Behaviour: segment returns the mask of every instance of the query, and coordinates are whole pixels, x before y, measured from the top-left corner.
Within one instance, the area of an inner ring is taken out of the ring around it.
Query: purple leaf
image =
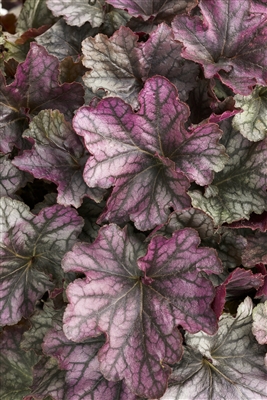
[[[265,303],[261,303],[256,306],[253,311],[252,316],[253,322],[252,327],[252,331],[258,342],[258,343],[263,344],[267,344],[267,301],[263,302]]]
[[[197,76],[199,73],[199,69],[198,65],[190,61],[185,60],[181,55],[182,45],[174,40],[172,31],[165,23],[161,23],[150,35],[148,40],[140,45],[138,51],[143,81],[149,77],[153,77],[155,75],[165,76],[167,78],[177,87],[180,100],[184,101],[187,100],[189,92],[197,85]]]
[[[11,325],[17,323],[22,316],[27,317],[32,313],[36,302],[47,290],[51,290],[54,286],[61,287],[64,276],[60,263],[63,256],[73,245],[82,227],[82,218],[78,216],[76,210],[58,205],[42,209],[37,216],[33,215],[24,203],[9,198],[1,197],[0,202],[1,215],[0,224],[1,238],[2,242],[0,248],[0,263],[1,267],[0,280],[0,302],[1,308],[0,325]]]
[[[252,309],[253,305],[251,300],[248,296],[240,305],[235,319],[229,314],[223,314],[219,322],[219,330],[215,336],[209,336],[202,332],[192,335],[186,333],[185,338],[186,343],[184,356],[180,363],[176,366],[171,377],[169,388],[161,400],[186,400],[242,399],[265,400],[267,396],[267,388],[266,384],[267,376],[267,371],[264,365],[264,358],[265,350],[263,346],[258,345],[251,331],[252,321]]]
[[[82,26],[86,22],[90,22],[93,28],[98,27],[103,23],[104,10],[103,7],[106,0],[79,0],[78,6],[75,0],[45,0],[48,7],[56,17],[63,16],[68,25],[75,26]]]
[[[169,237],[177,230],[187,227],[191,227],[197,231],[202,241],[202,244],[206,246],[215,248],[225,268],[228,272],[228,268],[235,268],[236,266],[241,264],[241,256],[246,246],[247,242],[245,238],[232,230],[222,227],[216,230],[214,226],[212,218],[199,209],[192,208],[181,212],[173,212],[170,216],[166,224],[156,227],[148,237],[149,238],[159,234]]]
[[[26,395],[30,393],[30,387],[32,383],[32,369],[39,358],[33,351],[26,352],[20,349],[20,344],[23,334],[28,328],[28,324],[24,322],[24,324],[5,328],[0,337],[0,395],[1,399],[6,400],[12,399],[13,400],[18,400],[23,399]]]
[[[256,13],[267,13],[267,0],[251,0],[251,2],[250,11]]]
[[[232,272],[230,273],[228,277],[223,284],[226,288],[226,298],[227,300],[235,298],[243,295],[248,293],[252,288],[257,289],[263,285],[264,281],[264,277],[261,273],[253,274],[252,271],[241,268],[237,268]]]
[[[248,236],[247,239],[248,244],[242,255],[242,261],[244,265],[244,266],[249,268],[254,266],[259,263],[267,264],[267,253],[266,249],[267,237],[267,233],[265,232],[257,232],[252,236]]]
[[[169,212],[168,208],[172,207],[176,210],[188,209],[190,205],[186,191],[190,185],[184,174],[201,185],[213,181],[213,171],[222,169],[227,158],[223,147],[217,143],[222,133],[216,124],[204,124],[196,127],[189,132],[185,129],[184,125],[189,115],[188,107],[178,99],[176,88],[165,78],[157,76],[148,80],[144,88],[139,95],[140,110],[136,113],[119,98],[110,98],[102,100],[96,108],[88,107],[81,108],[74,117],[73,124],[74,128],[78,134],[84,137],[86,147],[93,156],[89,158],[84,171],[84,179],[89,187],[99,187],[106,188],[114,186],[113,192],[107,202],[107,211],[100,217],[99,222],[108,221],[119,223],[127,222],[130,218],[139,230],[148,230],[166,221]]]
[[[29,117],[37,114],[43,109],[57,109],[64,114],[66,118],[71,119],[74,111],[83,104],[83,99],[84,91],[81,85],[75,82],[70,84],[66,83],[61,86],[58,82],[58,77],[59,73],[58,68],[59,62],[57,58],[49,55],[43,47],[33,43],[25,61],[18,66],[15,79],[10,85],[6,85],[3,76],[0,75],[1,82],[0,107],[1,112],[0,121],[0,136],[1,140],[0,149],[5,153],[11,151],[14,146],[22,148],[22,142],[21,135],[23,130],[27,128]]]
[[[104,191],[100,189],[89,189],[83,179],[83,171],[88,155],[80,138],[76,135],[71,126],[64,118],[63,114],[56,110],[43,110],[32,121],[28,130],[23,133],[23,137],[29,138],[34,141],[34,147],[30,150],[24,151],[22,155],[14,158],[13,164],[22,170],[31,173],[35,178],[42,179],[46,179],[55,183],[58,185],[58,193],[57,202],[65,206],[73,205],[76,209],[81,206],[83,197],[87,196],[97,201],[102,200]]]
[[[243,228],[248,228],[254,230],[258,229],[262,232],[266,232],[267,230],[267,213],[265,210],[263,213],[259,215],[252,213],[248,221],[247,220],[243,220],[231,223],[228,227],[236,229]]]
[[[121,9],[126,9],[130,15],[137,17],[141,16],[145,21],[151,18],[159,17],[165,19],[176,14],[180,14],[189,12],[193,8],[197,5],[197,0],[183,0],[178,2],[175,0],[106,0],[107,3],[111,4],[115,7]]]
[[[104,343],[103,337],[89,339],[82,343],[76,343],[67,339],[62,330],[62,324],[59,324],[46,334],[44,341],[43,348],[45,353],[54,357],[58,360],[60,369],[66,370],[65,383],[65,397],[69,399],[74,399],[79,400],[86,399],[103,400],[101,399],[118,400],[137,400],[137,396],[130,392],[126,385],[122,382],[109,382],[104,378],[99,369],[99,363],[97,353]]]
[[[206,78],[212,78],[217,74],[224,84],[230,86],[236,93],[247,95],[252,91],[252,87],[257,84],[265,86],[267,75],[266,62],[267,64],[267,45],[265,40],[267,29],[266,16],[258,14],[249,15],[250,4],[250,0],[244,0],[241,5],[239,1],[225,0],[202,0],[199,5],[203,16],[177,16],[173,22],[173,28],[176,39],[184,44],[184,49],[182,55],[186,58],[199,63],[203,66]]]
[[[244,218],[248,219],[250,214],[253,212],[260,214],[266,209],[267,196],[266,192],[267,182],[267,171],[266,167],[267,149],[267,138],[257,143],[253,143],[246,139],[237,131],[232,128],[231,124],[231,120],[225,120],[221,125],[225,133],[222,140],[230,157],[228,162],[223,171],[216,174],[214,180],[211,185],[206,188],[204,195],[199,191],[195,190],[190,193],[193,206],[201,209],[208,214],[214,219],[215,225],[219,225],[225,222],[230,223]]]
[[[261,298],[262,301],[266,301],[267,299],[267,269],[265,265],[260,263],[255,266],[256,271],[260,273],[264,276],[264,281],[263,285],[259,288],[255,296],[255,298]]]
[[[159,397],[164,393],[170,371],[168,365],[178,361],[181,356],[181,337],[176,327],[179,323],[192,332],[202,329],[210,333],[216,332],[216,318],[209,306],[215,293],[209,281],[203,277],[199,271],[218,273],[221,269],[221,265],[213,249],[197,248],[200,241],[198,235],[191,229],[177,231],[170,240],[158,236],[151,240],[146,256],[139,258],[146,252],[143,238],[126,232],[126,228],[122,230],[114,224],[100,228],[99,235],[93,244],[79,243],[64,257],[63,264],[64,271],[84,272],[86,280],[78,279],[67,287],[67,295],[70,303],[64,315],[64,332],[70,340],[80,341],[106,333],[107,337],[106,342],[99,352],[100,369],[107,380],[115,380],[123,379],[132,391],[140,396]]]

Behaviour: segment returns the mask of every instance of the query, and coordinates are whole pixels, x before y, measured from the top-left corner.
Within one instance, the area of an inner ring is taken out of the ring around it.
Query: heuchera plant
[[[0,107],[0,396],[3,400],[208,400],[230,399],[267,400],[267,0],[255,0],[25,0],[18,17],[10,13],[1,16]]]

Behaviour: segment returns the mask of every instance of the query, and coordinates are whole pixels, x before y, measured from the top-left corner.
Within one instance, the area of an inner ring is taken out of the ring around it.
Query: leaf
[[[76,210],[58,205],[42,209],[37,216],[32,214],[26,204],[3,196],[0,200],[0,227],[2,243],[0,249],[1,268],[0,279],[0,303],[1,307],[0,320],[1,325],[11,325],[17,323],[23,316],[28,318],[33,311],[36,301],[41,298],[47,290],[51,290],[54,286],[61,287],[64,276],[60,263],[63,256],[72,246],[81,230],[82,224],[82,218],[78,216]]]
[[[259,298],[263,301],[267,300],[267,268],[263,264],[259,264],[255,266],[256,271],[260,273],[264,276],[264,282],[262,286],[258,289],[256,294],[255,297],[256,298],[258,299]]]
[[[103,0],[79,0],[79,5],[73,0],[45,0],[48,7],[52,12],[54,16],[58,17],[63,16],[68,25],[81,27],[80,26],[89,21],[93,28],[98,27],[103,23],[103,8],[105,1]]]
[[[149,236],[150,237],[159,234],[163,235],[167,237],[171,237],[173,233],[177,230],[182,229],[186,227],[190,227],[196,230],[202,240],[204,240],[214,235],[215,231],[214,225],[211,217],[210,217],[202,211],[194,208],[189,209],[184,211],[171,213],[169,217],[167,222],[163,225],[156,227],[153,231]]]
[[[76,343],[67,339],[62,330],[62,324],[59,324],[46,334],[43,347],[45,353],[54,357],[58,360],[61,369],[66,370],[65,385],[65,397],[68,399],[77,399],[75,400],[90,399],[129,400],[137,400],[137,396],[132,393],[123,382],[110,382],[105,379],[99,370],[99,363],[97,355],[98,351],[104,343],[104,336],[88,339],[82,343]]]
[[[267,264],[267,254],[266,247],[267,233],[265,232],[257,232],[252,236],[248,236],[247,239],[248,244],[242,255],[242,262],[244,266],[249,268],[253,267],[257,264],[260,263]]]
[[[227,300],[232,299],[243,296],[253,289],[259,289],[263,285],[264,281],[264,277],[261,273],[253,274],[251,270],[246,270],[242,268],[237,268],[232,272],[230,273],[228,277],[223,284],[226,288],[226,296]]]
[[[51,396],[53,400],[60,400],[64,399],[65,391],[65,378],[66,372],[59,369],[57,360],[53,358],[43,356],[39,362],[35,365],[33,373],[33,383],[31,387],[31,395],[35,397],[32,397],[37,400],[47,400],[47,396]]]
[[[221,126],[225,132],[222,141],[230,158],[227,164],[222,171],[216,174],[214,180],[211,185],[206,188],[204,195],[196,190],[189,192],[193,206],[201,209],[213,218],[216,225],[220,225],[225,222],[229,223],[243,219],[249,219],[250,214],[253,212],[260,214],[266,209],[267,196],[266,191],[267,182],[266,178],[267,174],[266,162],[267,152],[267,139],[256,143],[253,143],[244,138],[240,133],[231,127],[231,120],[226,120]]]
[[[158,234],[163,235],[166,237],[170,237],[174,231],[187,227],[191,227],[197,231],[201,239],[202,245],[215,248],[227,274],[229,268],[234,268],[242,263],[241,256],[246,248],[247,242],[245,238],[232,230],[225,227],[220,227],[219,229],[215,229],[212,218],[199,209],[191,208],[191,209],[179,212],[173,212],[169,217],[166,223],[155,228],[148,237],[148,239]],[[214,284],[214,279],[218,279],[217,275],[213,280]],[[223,278],[220,274],[219,279]]]
[[[190,206],[186,192],[189,185],[188,181],[184,175],[200,184],[211,182],[213,178],[213,171],[222,169],[227,158],[223,147],[217,143],[222,133],[216,124],[205,124],[197,126],[189,132],[185,129],[184,125],[189,115],[188,107],[178,99],[175,87],[165,78],[158,76],[148,79],[144,88],[139,95],[140,110],[136,113],[119,98],[110,98],[100,101],[96,108],[90,107],[82,107],[76,114],[73,120],[73,126],[77,134],[84,137],[86,147],[93,156],[87,162],[84,172],[84,179],[89,187],[99,187],[106,188],[114,186],[113,191],[107,202],[107,209],[97,222],[111,221],[120,224],[126,222],[131,219],[139,230],[148,230],[166,221],[169,212],[167,208],[172,207],[176,210],[186,209]]]
[[[16,32],[25,32],[31,28],[36,29],[44,25],[51,25],[56,21],[52,14],[50,10],[47,8],[45,0],[36,0],[33,2],[30,0],[26,0],[23,5],[18,17],[16,28]]]
[[[266,67],[267,59],[267,45],[265,40],[267,29],[266,16],[259,14],[249,14],[250,4],[250,0],[244,0],[241,5],[239,2],[228,0],[202,0],[199,5],[202,15],[200,16],[176,16],[172,24],[175,39],[183,43],[184,47],[182,56],[193,61],[200,63],[204,69],[205,77],[210,79],[217,74],[223,83],[229,86],[238,94],[247,95],[251,93],[253,86],[257,84],[262,85],[266,85],[267,73]]]
[[[57,110],[43,110],[33,119],[28,130],[23,133],[23,137],[30,138],[34,143],[34,147],[30,150],[24,151],[22,155],[14,158],[13,164],[22,170],[31,173],[35,178],[42,179],[46,179],[55,183],[58,185],[58,193],[57,202],[65,206],[73,206],[77,208],[81,206],[83,197],[87,196],[99,202],[102,199],[104,191],[100,189],[89,189],[83,179],[83,169],[88,155],[80,139],[73,130],[69,122],[64,119],[64,115]]]
[[[216,230],[216,233],[213,238],[210,238],[205,242],[207,246],[214,247],[217,251],[218,255],[222,262],[226,270],[234,268],[242,264],[241,258],[244,251],[247,245],[247,241],[246,238],[234,231],[223,226]]]
[[[176,365],[172,375],[169,388],[161,400],[183,400],[187,399],[194,400],[234,399],[246,399],[265,400],[267,396],[267,389],[266,385],[267,373],[266,367],[264,367],[264,347],[258,345],[251,331],[252,319],[252,302],[248,296],[244,302],[240,304],[236,318],[224,313],[219,322],[219,330],[215,336],[209,336],[201,332],[193,335],[186,333],[185,337],[186,343],[184,356],[180,363]]]
[[[112,5],[117,8],[122,9],[126,9],[130,15],[137,17],[141,16],[145,21],[153,17],[160,16],[160,18],[165,19],[176,14],[185,13],[189,12],[191,9],[197,5],[197,0],[183,0],[178,2],[175,0],[106,0],[107,3]]]
[[[263,302],[265,303],[261,303],[256,306],[253,310],[252,317],[253,321],[252,326],[252,332],[256,338],[259,344],[267,344],[267,301]]]
[[[13,165],[11,161],[8,156],[4,156],[0,158],[1,161],[0,166],[0,197],[5,196],[12,196],[20,188],[26,185],[27,181],[31,181],[31,176],[28,174],[21,171]]]
[[[267,1],[265,0],[251,0],[251,6],[250,11],[252,12],[263,13],[267,13]]]
[[[75,27],[67,25],[65,21],[61,18],[49,29],[44,33],[36,38],[37,43],[45,47],[47,51],[51,54],[55,56],[61,61],[66,57],[71,56],[75,60],[79,59],[81,52],[81,44],[82,40],[89,36],[93,36],[98,33],[98,29],[92,28],[89,23],[85,23],[82,27]]]
[[[138,57],[137,46],[138,36],[132,32],[129,28],[122,27],[109,39],[106,35],[98,34],[95,38],[87,37],[82,43],[82,52],[84,56],[83,61],[84,66],[92,71],[86,73],[83,79],[86,86],[92,89],[95,94],[99,88],[104,88],[107,92],[109,96],[115,96],[119,95],[126,101],[131,104],[136,108],[138,104],[136,98],[142,86],[141,76]]]
[[[229,226],[232,228],[236,229],[243,228],[248,228],[252,230],[256,230],[257,229],[262,232],[266,232],[267,230],[267,213],[265,210],[263,213],[259,215],[252,213],[248,221],[247,220],[243,220],[231,223]]]
[[[77,280],[68,286],[67,293],[69,301],[63,320],[63,328],[67,338],[77,342],[106,333],[106,343],[98,353],[101,371],[107,380],[124,379],[132,392],[145,397],[159,397],[164,393],[170,371],[169,365],[178,361],[181,356],[181,338],[176,326],[180,324],[190,331],[195,332],[201,328],[213,334],[216,330],[216,318],[209,307],[214,295],[213,286],[198,271],[218,273],[222,268],[213,249],[197,248],[200,239],[193,229],[185,229],[175,233],[170,240],[157,236],[151,240],[146,255],[142,257],[145,251],[143,237],[127,233],[126,227],[122,230],[116,225],[111,224],[100,229],[99,234],[94,243],[76,243],[72,251],[65,255],[62,265],[65,271],[82,272],[87,278]]]
[[[176,41],[174,39],[172,30],[164,23],[162,23],[151,33],[149,39],[140,45],[138,50],[139,56],[139,61],[141,66],[143,82],[144,80],[155,75],[165,76],[175,85],[178,90],[179,98],[183,101],[187,100],[189,92],[197,85],[197,77],[199,73],[199,69],[198,65],[190,61],[184,59],[181,55],[182,45]]]
[[[234,98],[235,100],[235,106],[242,108],[243,112],[240,113],[234,116],[233,121],[233,127],[237,130],[239,130],[242,135],[251,141],[259,141],[265,138],[267,133],[267,125],[266,121],[267,115],[267,87],[257,86],[253,91],[251,95],[247,96],[236,95]]]
[[[36,354],[43,355],[43,351],[42,346],[45,334],[52,328],[54,320],[62,319],[64,309],[56,310],[51,299],[46,304],[45,302],[43,309],[37,311],[29,320],[31,324],[31,327],[28,331],[24,332],[23,337],[21,341],[20,347],[24,350],[28,351],[30,350],[34,350]]]
[[[23,334],[28,328],[27,322],[26,324],[9,327],[5,328],[0,337],[0,392],[1,400],[20,400],[30,393],[30,387],[32,383],[32,379],[33,367],[37,362],[39,358],[33,351],[26,352],[20,349],[20,342]]]
[[[89,37],[83,41],[82,48],[84,56],[83,64],[92,71],[86,73],[83,79],[86,85],[91,88],[96,93],[99,88],[104,88],[109,96],[118,96],[130,104],[136,109],[138,106],[137,96],[145,81],[150,77],[157,75],[161,75],[166,77],[178,88],[180,99],[186,100],[189,92],[196,84],[196,80],[199,70],[197,65],[189,61],[185,61],[181,56],[181,44],[174,41],[171,29],[165,24],[160,24],[145,43],[139,43],[137,34],[133,33],[129,28],[122,27],[110,38],[102,34],[96,35],[96,38]]]
[[[81,85],[75,82],[70,84],[66,83],[59,86],[58,79],[59,72],[58,69],[59,62],[57,58],[49,55],[43,47],[33,43],[25,61],[18,66],[15,79],[10,85],[6,85],[4,77],[0,75],[0,100],[1,104],[0,108],[1,112],[0,121],[0,136],[1,140],[0,149],[5,153],[11,151],[14,146],[21,148],[23,147],[21,136],[22,132],[27,128],[29,115],[33,116],[39,113],[43,109],[58,109],[69,121],[72,117],[74,111],[83,104],[83,99],[84,91]]]

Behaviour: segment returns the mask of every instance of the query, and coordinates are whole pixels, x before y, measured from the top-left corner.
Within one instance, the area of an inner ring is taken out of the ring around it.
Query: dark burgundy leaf
[[[247,237],[247,241],[248,243],[246,248],[242,256],[242,261],[245,267],[254,267],[255,265],[260,263],[267,264],[267,232],[257,232],[252,236]]]

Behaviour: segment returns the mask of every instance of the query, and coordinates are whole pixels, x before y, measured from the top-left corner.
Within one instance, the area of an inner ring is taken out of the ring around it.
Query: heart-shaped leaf
[[[181,338],[176,326],[180,324],[193,333],[201,329],[213,334],[217,329],[215,316],[209,307],[215,293],[211,283],[201,275],[200,271],[219,273],[222,268],[214,250],[205,248],[197,248],[200,240],[196,232],[191,229],[180,230],[169,239],[158,236],[151,240],[146,255],[140,258],[146,249],[142,238],[112,224],[100,229],[98,237],[93,244],[77,243],[71,252],[66,255],[63,261],[64,271],[84,272],[86,279],[78,279],[67,287],[67,295],[70,303],[64,315],[64,332],[70,340],[80,341],[106,333],[106,342],[99,352],[100,370],[109,381],[123,379],[132,391],[140,396],[157,397],[164,393],[170,371],[168,365],[178,361],[181,356]]]
[[[190,204],[186,191],[189,186],[188,178],[202,185],[209,183],[213,178],[213,171],[222,169],[227,159],[224,149],[218,142],[221,132],[216,124],[204,124],[197,126],[188,133],[184,125],[189,115],[188,107],[178,99],[176,88],[165,78],[157,76],[147,80],[144,89],[139,93],[140,110],[135,114],[131,107],[118,98],[108,98],[101,101],[96,108],[90,107],[82,107],[76,114],[73,121],[74,128],[78,134],[84,137],[86,147],[93,156],[89,158],[84,171],[84,179],[89,187],[99,187],[106,188],[114,186],[113,191],[107,202],[107,211],[100,217],[99,222],[108,221],[115,222],[120,224],[131,219],[139,230],[148,230],[166,221],[170,206],[177,210],[189,208]]]

